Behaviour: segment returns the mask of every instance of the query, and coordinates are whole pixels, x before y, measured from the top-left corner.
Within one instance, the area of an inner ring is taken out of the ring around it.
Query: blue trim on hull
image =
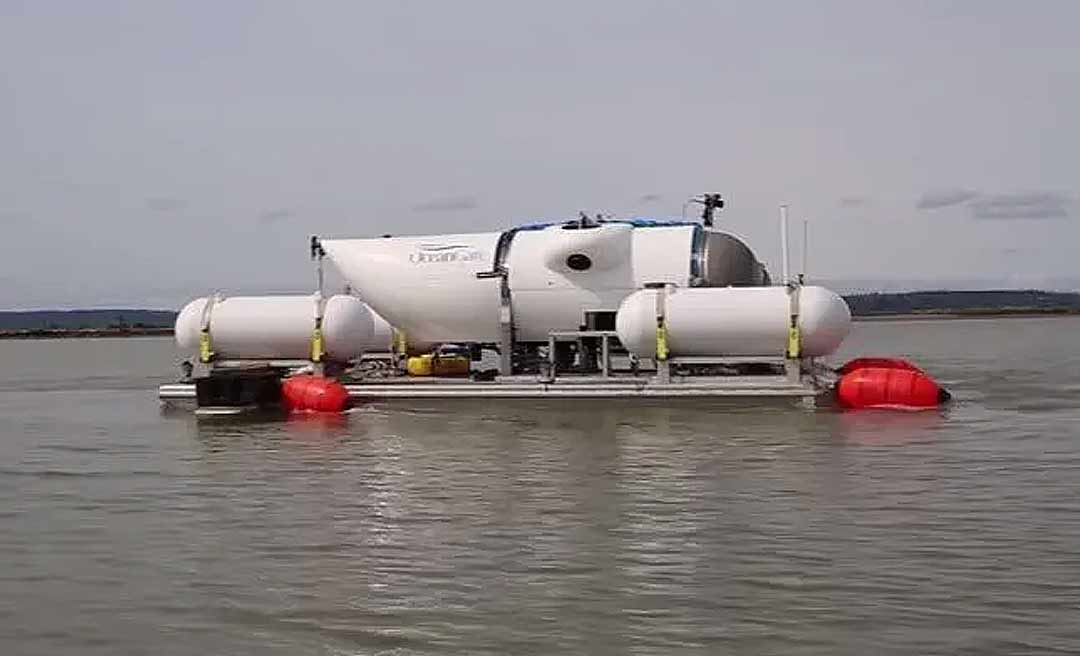
[[[697,222],[678,219],[663,219],[643,217],[635,217],[627,219],[603,219],[597,222],[603,224],[628,224],[636,228],[667,227],[679,227],[701,225]],[[562,221],[542,221],[523,224],[513,228],[517,231],[529,231],[542,230],[554,226],[558,226],[574,222],[566,220]]]

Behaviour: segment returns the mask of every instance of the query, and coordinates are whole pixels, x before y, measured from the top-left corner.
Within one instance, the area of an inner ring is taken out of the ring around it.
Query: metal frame
[[[764,397],[806,399],[821,396],[827,388],[808,377],[792,384],[783,376],[745,376],[697,377],[663,383],[652,377],[612,376],[568,376],[555,381],[543,381],[530,376],[513,376],[490,382],[479,382],[466,379],[418,379],[405,377],[344,385],[353,401],[373,401],[403,399],[521,399],[549,398],[560,399],[677,398],[760,398]],[[195,402],[195,389],[193,384],[176,383],[159,386],[159,399],[166,404]]]
[[[580,344],[581,338],[599,338],[601,342],[601,376],[607,379],[610,375],[611,369],[610,365],[611,339],[618,339],[616,331],[590,330],[582,331],[553,331],[549,333],[548,344],[548,361],[552,378],[558,375],[555,369],[555,358],[556,342],[561,341],[576,341]]]

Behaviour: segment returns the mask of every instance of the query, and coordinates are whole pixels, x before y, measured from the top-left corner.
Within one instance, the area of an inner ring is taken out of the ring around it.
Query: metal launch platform
[[[518,375],[500,376],[491,381],[465,377],[417,377],[402,375],[381,376],[342,381],[353,403],[429,399],[665,399],[688,398],[784,398],[813,400],[831,390],[832,374],[830,369],[812,360],[786,361],[787,371],[783,373],[712,375],[684,375],[679,372],[683,366],[702,366],[701,359],[672,358],[659,370],[646,370],[635,373],[611,371],[606,375],[565,373],[557,376]],[[199,405],[195,382],[162,384],[157,392],[161,402],[168,405]],[[710,358],[708,364],[715,366],[771,365],[774,371],[784,371],[785,359],[778,358],[770,362],[759,358]]]
[[[554,382],[543,382],[527,377],[512,377],[503,380],[479,382],[467,379],[435,378],[426,380],[402,379],[346,384],[350,399],[354,401],[401,399],[482,398],[498,399],[545,398],[572,399],[711,397],[816,397],[826,390],[807,381],[792,383],[782,376],[724,376],[720,377],[696,377],[692,379],[660,383],[650,378],[628,379],[612,378],[570,377]],[[159,386],[159,400],[168,403],[196,401],[195,383],[172,383]]]

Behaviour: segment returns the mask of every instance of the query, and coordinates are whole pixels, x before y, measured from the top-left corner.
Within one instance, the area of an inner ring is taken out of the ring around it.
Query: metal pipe
[[[791,283],[789,260],[789,240],[788,217],[788,206],[783,203],[780,207],[781,237],[782,280],[785,285]]]
[[[804,218],[803,225],[803,234],[802,247],[803,251],[802,256],[802,272],[800,276],[800,284],[804,283],[807,277],[808,270],[807,266],[808,260],[808,220]]]

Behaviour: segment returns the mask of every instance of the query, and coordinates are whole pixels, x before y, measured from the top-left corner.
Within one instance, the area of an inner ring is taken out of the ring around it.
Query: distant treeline
[[[42,331],[121,330],[156,328],[172,328],[177,312],[160,310],[120,309],[102,309],[94,310],[0,311],[0,331]]]
[[[1050,292],[1035,290],[996,290],[992,291],[934,291],[852,294],[844,297],[855,316],[884,316],[914,314],[1005,314],[1031,312],[1046,313],[1080,313],[1080,293]],[[170,331],[175,323],[176,312],[166,310],[102,309],[96,310],[45,311],[0,311],[0,334],[7,335],[33,333],[41,336],[72,334],[157,334]]]
[[[844,296],[854,316],[883,316],[913,314],[1005,314],[1031,312],[1044,313],[1080,313],[1080,293],[1054,292],[1035,290],[990,290],[986,291],[928,291],[897,293],[873,293]]]

